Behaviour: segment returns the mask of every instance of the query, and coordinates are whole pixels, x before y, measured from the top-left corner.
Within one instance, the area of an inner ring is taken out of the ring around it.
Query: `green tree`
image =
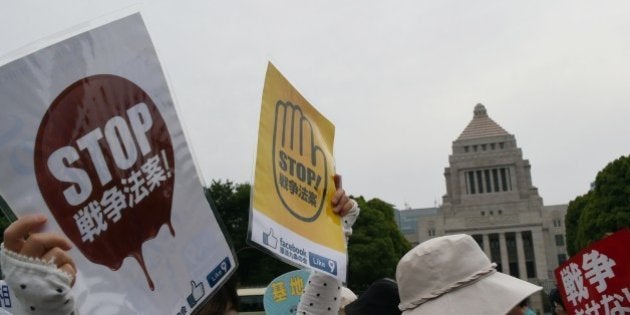
[[[348,245],[349,255],[349,269],[348,286],[357,292],[365,290],[373,281],[385,277],[394,278],[396,266],[400,258],[410,249],[410,245],[399,231],[395,222],[394,209],[392,205],[378,199],[367,201],[362,197],[357,197],[357,201],[361,210],[360,216],[353,228],[353,234]],[[248,229],[250,193],[250,184],[235,184],[230,181],[213,181],[210,187],[205,190],[206,195],[220,216],[231,239],[239,260],[239,266],[236,274],[238,283],[242,286],[265,286],[276,277],[296,268],[248,245],[246,241]]]
[[[2,242],[3,241],[4,231],[11,223],[17,219],[15,215],[10,208],[4,199],[0,195],[0,232],[1,230],[0,237],[0,242]]]
[[[569,254],[571,255],[607,234],[630,226],[630,156],[623,156],[610,163],[596,175],[594,189],[570,202],[565,219]]]
[[[247,287],[260,286],[266,286],[275,278],[295,268],[278,260],[263,252],[247,244],[248,221],[249,217],[250,188],[250,184],[235,184],[230,181],[213,181],[210,187],[204,190],[210,202],[218,213],[231,240],[239,262],[239,266],[236,273],[237,282],[241,286]]]
[[[367,201],[362,197],[355,198],[361,210],[360,216],[353,228],[353,234],[350,239],[348,247],[349,255],[349,271],[348,286],[356,292],[364,291],[375,280],[386,277],[395,278],[395,270],[399,259],[412,247],[400,232],[396,224],[393,206],[379,199],[372,199]]]
[[[583,210],[589,203],[592,195],[590,191],[589,193],[579,196],[568,204],[567,210],[565,218],[566,237],[567,245],[567,251],[571,256],[578,252],[581,247],[577,242],[577,232],[580,220],[580,217]]]

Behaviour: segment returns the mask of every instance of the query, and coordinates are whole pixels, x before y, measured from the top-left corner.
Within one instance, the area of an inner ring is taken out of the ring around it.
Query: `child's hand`
[[[73,260],[67,251],[71,249],[72,245],[70,241],[60,234],[47,232],[37,232],[47,222],[47,217],[40,214],[24,215],[5,229],[4,236],[4,246],[6,249],[25,256],[36,258],[46,261],[53,261],[57,267],[71,276],[73,285],[76,274],[76,267]]]

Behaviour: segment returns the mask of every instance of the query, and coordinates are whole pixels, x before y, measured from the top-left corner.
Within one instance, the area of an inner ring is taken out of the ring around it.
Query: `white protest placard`
[[[45,213],[49,217],[47,229],[64,233],[75,245],[71,253],[77,264],[78,276],[74,289],[81,314],[188,314],[235,272],[236,264],[229,245],[206,199],[181,127],[165,77],[148,33],[140,14],[135,14],[68,38],[0,67],[0,101],[2,105],[0,120],[0,194],[18,216],[29,213]]]

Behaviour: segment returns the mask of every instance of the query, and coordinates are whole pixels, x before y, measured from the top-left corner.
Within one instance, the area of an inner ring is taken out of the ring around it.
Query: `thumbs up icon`
[[[274,229],[270,228],[268,233],[263,232],[263,243],[268,246],[274,249],[278,248],[277,247],[277,239],[273,234],[273,230]]]
[[[196,305],[198,301],[202,299],[205,294],[205,290],[204,287],[203,282],[197,283],[193,280],[191,282],[190,280],[191,286],[191,294],[187,297],[187,301],[189,305],[191,308]]]

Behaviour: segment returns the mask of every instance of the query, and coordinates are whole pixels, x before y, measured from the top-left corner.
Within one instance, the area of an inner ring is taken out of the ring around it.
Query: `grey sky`
[[[472,111],[478,101],[485,105],[491,118],[515,136],[532,168],[532,178],[546,204],[565,203],[587,191],[598,170],[617,157],[629,153],[630,114],[630,2],[624,1],[283,1],[156,1],[139,5],[173,89],[180,114],[203,177],[208,182],[212,179],[230,179],[238,182],[251,181],[264,76],[268,59],[273,62],[303,95],[336,125],[335,153],[338,171],[344,175],[344,185],[350,193],[379,198],[399,206],[430,207],[445,193],[443,172],[451,152],[451,145],[472,118]],[[121,0],[107,1],[26,1],[4,1],[0,15],[0,56],[34,41],[138,2]]]

